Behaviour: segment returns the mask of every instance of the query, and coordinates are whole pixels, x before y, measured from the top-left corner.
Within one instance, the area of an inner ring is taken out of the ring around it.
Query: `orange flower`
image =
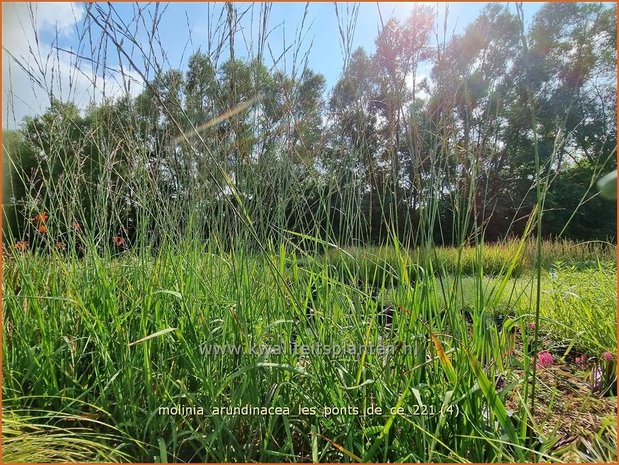
[[[23,252],[27,250],[29,246],[29,243],[26,241],[20,241],[14,244],[15,249],[21,252]]]
[[[114,236],[112,239],[112,240],[117,247],[121,247],[124,246],[125,242],[124,238],[120,236]]]
[[[46,234],[47,232],[47,227],[43,224],[42,224],[38,227],[37,231],[42,234]]]
[[[35,216],[33,220],[36,222],[41,224],[46,222],[49,217],[47,213],[43,212],[36,215]]]
[[[76,222],[72,224],[72,229],[75,231],[80,231],[81,229],[80,223]]]
[[[58,241],[57,241],[55,245],[58,250],[65,250],[66,248],[66,244],[64,242]]]

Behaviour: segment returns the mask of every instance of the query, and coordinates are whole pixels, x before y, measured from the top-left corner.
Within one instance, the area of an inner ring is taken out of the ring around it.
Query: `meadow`
[[[40,11],[28,3],[9,6],[6,13],[33,23],[34,37],[24,27],[16,41],[39,53],[10,50],[14,70],[49,100],[49,106],[3,130],[2,315],[2,455],[5,462],[476,462],[615,462],[617,458],[617,320],[616,179],[600,191],[598,181],[616,168],[616,5],[594,3],[547,3],[526,17],[522,3],[481,5],[478,17],[456,34],[448,34],[450,5],[412,5],[406,17],[376,12],[377,32],[371,47],[355,45],[360,4],[333,4],[334,33],[342,52],[342,71],[332,87],[310,60],[312,7],[307,3],[292,36],[271,18],[279,4],[206,4],[205,29],[192,30],[187,5],[93,3],[72,4],[75,30],[57,30],[52,43],[49,22],[35,20]],[[177,65],[165,18],[168,10],[188,21],[172,31],[187,41]],[[63,78],[67,68],[86,78],[92,99],[86,105],[70,92],[83,78]]]
[[[162,251],[156,256],[85,257],[81,259],[18,252],[4,264],[3,287],[3,401],[7,411],[36,418],[5,432],[4,458],[17,458],[42,436],[28,422],[69,436],[46,444],[45,450],[70,454],[71,434],[97,434],[92,459],[144,461],[366,461],[470,461],[479,462],[582,459],[592,450],[613,453],[615,404],[615,368],[594,388],[596,370],[616,362],[604,360],[604,352],[616,353],[616,281],[615,246],[603,243],[584,245],[566,242],[544,244],[549,257],[544,265],[540,319],[541,342],[533,349],[532,269],[530,242],[517,252],[519,243],[484,246],[489,273],[466,264],[474,249],[437,249],[438,263],[431,257],[414,279],[410,278],[424,252],[380,248],[334,250],[321,256],[301,255],[281,247],[266,255],[235,252],[215,254],[204,248]],[[525,373],[537,359],[526,354],[550,352],[554,362],[538,367],[545,377],[533,414],[524,403],[531,380]],[[282,409],[278,414],[232,414],[220,409],[247,406]],[[395,309],[391,329],[380,325],[375,315],[386,305]],[[603,446],[586,447],[581,438],[589,427],[599,431]],[[584,389],[562,392],[561,383],[580,383]],[[88,443],[75,443],[76,452],[86,453]],[[297,333],[297,352],[290,349],[291,335]],[[377,299],[367,298],[372,286],[380,289]],[[532,427],[541,440],[526,441]],[[306,306],[313,307],[315,318],[307,319]],[[589,411],[596,411],[596,420],[585,420]],[[556,444],[570,436],[569,448]],[[570,405],[562,408],[557,398]]]

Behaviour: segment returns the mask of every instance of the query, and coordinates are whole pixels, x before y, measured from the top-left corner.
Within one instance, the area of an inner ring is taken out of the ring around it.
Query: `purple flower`
[[[554,359],[550,352],[546,351],[542,351],[538,353],[537,358],[538,366],[539,368],[543,368],[551,365],[554,363]]]

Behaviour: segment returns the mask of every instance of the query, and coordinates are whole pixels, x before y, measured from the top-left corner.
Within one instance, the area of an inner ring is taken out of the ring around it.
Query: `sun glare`
[[[378,5],[380,5],[382,11],[388,15],[398,18],[404,18],[409,16],[415,6],[428,6],[436,8],[438,2],[382,2]]]

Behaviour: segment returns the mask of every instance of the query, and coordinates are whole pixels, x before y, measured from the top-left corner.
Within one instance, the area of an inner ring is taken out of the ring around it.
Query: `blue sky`
[[[294,41],[307,7],[302,44],[302,51],[309,49],[309,66],[326,77],[329,89],[335,84],[342,71],[343,62],[342,50],[334,4],[330,2],[314,2],[307,6],[305,2],[273,3],[270,19],[271,36],[269,42],[275,56],[282,52],[284,39],[289,46]],[[200,48],[204,50],[208,48],[206,30],[207,17],[217,18],[225,7],[222,3],[176,3],[167,5],[160,31],[167,50],[171,66],[183,69],[190,52]],[[374,41],[380,27],[380,15],[385,23],[391,16],[401,20],[409,16],[413,6],[413,2],[364,2],[359,4],[359,10],[353,44],[353,49],[360,46],[370,53],[374,50]],[[473,22],[488,2],[452,3],[420,2],[438,9],[440,23],[448,9],[448,30],[457,33],[462,33],[467,25]],[[543,3],[524,3],[525,19],[528,22]],[[247,12],[240,22],[243,29],[249,36],[251,24],[250,18],[251,12]],[[237,55],[242,55],[244,50],[242,33],[237,33],[236,39]],[[118,10],[129,17],[133,15],[131,5],[117,5]],[[236,3],[239,13],[251,7],[249,3]],[[347,4],[341,2],[338,6],[340,15],[345,17]],[[292,57],[288,54],[287,67],[291,68]],[[188,45],[189,33],[189,26],[192,30],[192,41]],[[505,2],[515,13],[515,4]],[[254,8],[254,17],[258,16],[258,7]],[[257,35],[255,17],[253,35]],[[181,53],[187,44],[188,51]]]
[[[83,35],[88,19],[84,4],[65,2],[61,3],[17,4],[3,3],[3,83],[2,126],[12,128],[18,126],[23,116],[39,114],[49,103],[49,93],[67,100],[73,100],[83,107],[91,100],[99,101],[104,96],[116,96],[123,93],[127,82],[133,82],[129,92],[136,94],[141,87],[139,74],[124,62],[125,80],[118,74],[104,72],[97,66],[98,56],[93,56],[89,35]],[[300,55],[307,53],[309,68],[324,75],[329,89],[335,84],[343,69],[343,56],[334,3],[306,3],[273,3],[268,26],[270,48],[265,51],[267,65],[271,65],[270,52],[279,57],[285,46],[294,44],[307,6],[307,14],[301,36]],[[208,32],[209,16],[214,23],[226,5],[222,3],[196,3],[159,4],[160,11],[164,11],[159,29],[163,51],[155,44],[155,53],[165,66],[185,70],[187,61],[191,53],[199,49],[207,51],[209,47]],[[412,2],[360,3],[352,50],[360,46],[370,53],[374,50],[374,41],[380,26],[380,15],[385,23],[391,16],[403,21],[413,8]],[[239,20],[240,28],[235,37],[236,56],[247,55],[244,42],[256,42],[260,6],[247,3],[236,3],[237,12],[247,11],[245,16]],[[448,8],[448,30],[459,34],[479,15],[486,3],[449,3]],[[128,3],[116,3],[114,7],[118,15],[117,19],[129,24],[134,20],[137,5]],[[293,53],[291,49],[277,64],[278,68],[292,73]],[[119,61],[115,48],[108,44],[107,64],[118,69]],[[542,3],[524,3],[525,19],[528,23]],[[9,53],[33,71],[39,82],[34,84],[25,71],[10,58]],[[423,2],[437,9],[441,25],[447,7],[445,3]],[[133,57],[143,72],[152,62],[134,52]],[[141,46],[148,46],[145,24],[141,24]],[[347,4],[341,3],[337,5],[341,17],[346,17]],[[149,14],[154,12],[156,6],[152,5],[146,9],[147,26]],[[56,53],[54,46],[56,39],[61,49],[72,51]],[[92,30],[95,44],[100,32],[95,26]],[[227,57],[227,50],[222,50],[221,61]],[[515,12],[515,3],[509,3],[509,8]],[[47,91],[42,90],[39,83],[44,83]]]

